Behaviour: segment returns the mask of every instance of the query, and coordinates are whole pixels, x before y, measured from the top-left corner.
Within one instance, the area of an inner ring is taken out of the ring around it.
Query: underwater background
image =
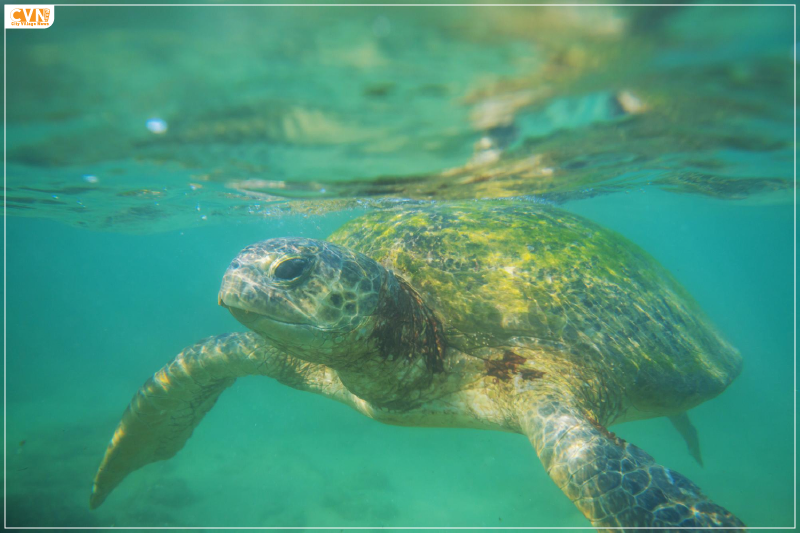
[[[790,7],[588,7],[55,7],[56,22],[46,31],[7,30],[6,520],[8,526],[487,526],[589,526],[588,522],[548,478],[528,440],[520,435],[460,429],[401,428],[381,425],[337,403],[258,377],[242,378],[221,397],[181,453],[131,474],[96,512],[87,508],[92,479],[120,416],[136,390],[184,347],[208,336],[244,328],[215,303],[220,280],[230,260],[247,244],[281,235],[324,238],[340,225],[370,209],[400,209],[409,204],[495,198],[558,206],[621,233],[658,259],[686,287],[744,359],[743,372],[725,393],[690,412],[700,434],[705,466],[695,463],[666,418],[613,426],[613,431],[686,476],[751,527],[794,525],[794,128],[794,9]]]

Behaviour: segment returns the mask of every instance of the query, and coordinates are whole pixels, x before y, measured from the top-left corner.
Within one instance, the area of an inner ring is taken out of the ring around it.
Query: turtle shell
[[[633,397],[639,409],[667,412],[686,409],[720,393],[737,376],[742,362],[737,352],[719,336],[692,297],[654,258],[620,235],[580,217],[555,208],[524,202],[485,201],[456,204],[435,204],[371,212],[344,225],[329,240],[366,254],[407,281],[444,323],[449,346],[470,353],[487,346],[521,345],[537,346],[580,364],[605,368]]]

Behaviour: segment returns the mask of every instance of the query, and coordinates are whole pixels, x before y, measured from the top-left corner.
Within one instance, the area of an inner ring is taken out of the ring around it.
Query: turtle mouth
[[[218,295],[218,305],[225,308],[238,320],[243,323],[248,324],[258,321],[266,320],[272,322],[288,326],[300,326],[301,324],[283,321],[268,315],[254,311],[251,311],[236,305],[226,303],[222,295]]]
[[[323,327],[319,325],[285,321],[263,313],[248,310],[233,304],[226,303],[221,295],[218,299],[218,304],[222,307],[226,308],[236,320],[254,331],[260,331],[266,335],[271,332],[284,328],[292,328],[292,331],[308,331],[312,330],[322,332],[328,332],[332,333],[348,331],[354,328],[350,325],[335,327]]]
[[[282,326],[299,327],[309,327],[308,325],[304,324],[283,321],[267,315],[247,310],[241,308],[225,306],[234,317],[243,324],[248,325],[258,322],[264,323],[264,322]]]

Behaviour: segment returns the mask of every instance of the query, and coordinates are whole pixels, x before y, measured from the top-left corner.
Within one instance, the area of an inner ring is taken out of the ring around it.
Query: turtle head
[[[384,284],[390,273],[367,256],[327,242],[301,238],[279,238],[260,242],[247,247],[233,260],[224,276],[219,295],[219,304],[228,308],[236,319],[289,353],[304,360],[332,365],[340,361],[360,356],[358,349],[366,344],[362,341],[372,333],[371,319],[376,313]]]

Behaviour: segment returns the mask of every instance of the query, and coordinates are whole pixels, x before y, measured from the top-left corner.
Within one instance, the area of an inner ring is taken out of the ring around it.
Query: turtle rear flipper
[[[687,411],[675,416],[669,417],[670,421],[686,442],[689,453],[697,462],[701,466],[703,466],[699,437],[697,430],[690,419]]]
[[[705,496],[698,486],[682,475],[659,464],[647,453],[615,436],[566,399],[548,396],[540,400],[529,403],[520,409],[520,424],[536,450],[547,472],[553,480],[595,527],[714,527],[745,528],[744,524],[734,515]]]
[[[122,417],[96,474],[90,499],[90,508],[94,509],[100,506],[113,489],[130,473],[150,463],[172,457],[182,448],[204,416],[214,405],[221,393],[235,382],[236,378],[248,375],[266,375],[294,388],[321,393],[346,403],[350,395],[342,389],[337,377],[326,367],[301,361],[282,353],[262,337],[253,333],[233,333],[205,339],[187,348],[145,383],[132,400]]]

